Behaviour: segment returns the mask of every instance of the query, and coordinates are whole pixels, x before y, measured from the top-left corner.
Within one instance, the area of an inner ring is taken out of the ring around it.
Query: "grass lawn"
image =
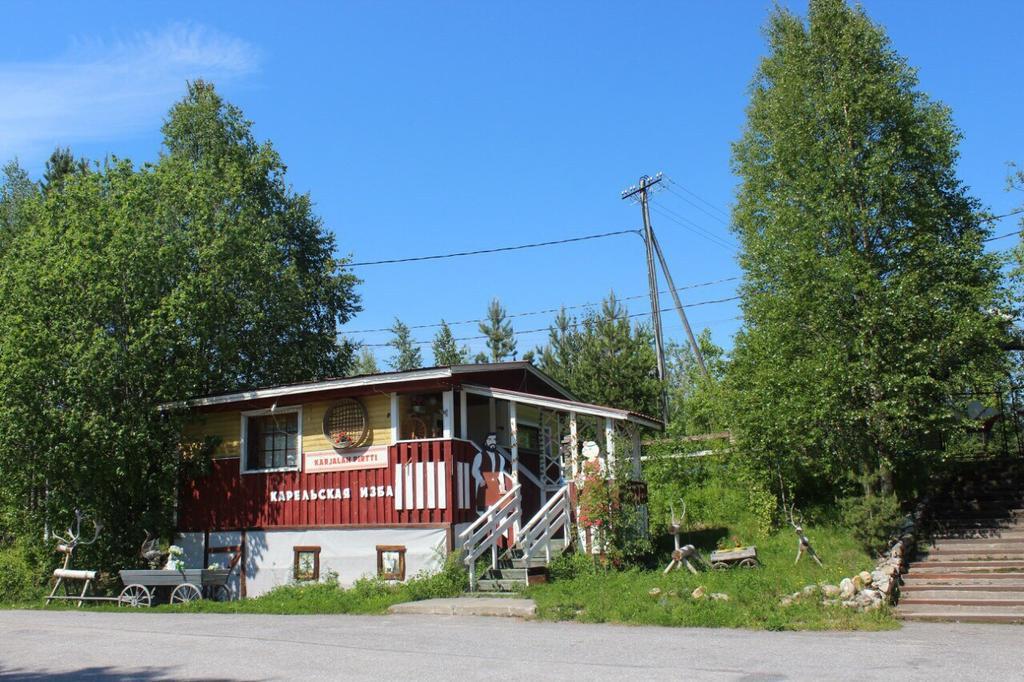
[[[841,579],[874,566],[871,557],[858,546],[847,531],[835,528],[808,528],[808,534],[825,565],[820,568],[806,556],[795,567],[796,539],[792,532],[780,532],[756,542],[762,568],[712,571],[694,575],[683,569],[663,576],[662,569],[617,571],[588,568],[588,562],[579,557],[554,568],[555,579],[548,583],[531,587],[526,594],[537,602],[539,617],[544,619],[673,626],[730,627],[778,630],[880,630],[897,628],[899,624],[888,609],[864,613],[840,607],[823,606],[821,596],[805,597],[786,607],[780,606],[780,599],[810,584],[821,583],[837,584]],[[729,601],[691,598],[691,592],[699,586],[705,586],[707,593],[720,592],[729,595]],[[652,597],[650,590],[659,588],[661,593]]]
[[[819,567],[806,557],[794,566],[796,540],[792,532],[779,532],[756,542],[762,568],[709,571],[695,576],[684,569],[663,576],[661,569],[619,571],[595,567],[589,557],[569,555],[552,566],[552,582],[527,589],[524,595],[535,599],[541,619],[671,626],[732,627],[779,630],[881,630],[899,627],[888,608],[868,613],[822,605],[820,596],[802,598],[789,606],[780,606],[780,598],[813,583],[833,583],[872,566],[872,558],[857,545],[848,531],[832,527],[808,528],[808,533],[826,566]],[[347,590],[328,583],[284,586],[258,598],[222,603],[205,600],[181,606],[163,605],[135,612],[179,612],[291,614],[382,614],[395,603],[463,594],[467,583],[466,574],[451,560],[442,573],[417,578],[396,586],[363,579]],[[8,608],[75,608],[73,604],[60,603],[45,607],[42,599],[1,605]],[[719,592],[729,595],[729,601],[690,598],[692,590],[702,585],[708,594]],[[89,604],[85,608],[102,611],[119,609],[115,604]],[[661,591],[653,597],[650,593],[654,587]]]

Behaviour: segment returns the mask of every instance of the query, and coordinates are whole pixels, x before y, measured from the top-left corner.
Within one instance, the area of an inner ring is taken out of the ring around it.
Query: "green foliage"
[[[651,532],[657,537],[665,533],[674,509],[677,520],[682,514],[685,503],[685,528],[703,538],[709,546],[724,536],[728,527],[748,541],[767,535],[774,524],[778,500],[744,464],[742,460],[731,455],[727,449],[729,443],[721,441],[684,442],[672,439],[664,439],[648,444],[647,459],[644,463],[644,476],[648,483]]]
[[[49,568],[46,561],[40,555],[40,550],[32,547],[27,542],[17,542],[0,548],[0,603],[13,603],[26,602],[41,599],[45,596],[46,586],[49,575]]]
[[[432,343],[432,348],[435,365],[445,366],[465,364],[468,360],[469,350],[467,346],[459,347],[448,324],[442,319],[441,326]]]
[[[657,377],[652,333],[646,326],[632,324],[627,309],[612,294],[602,302],[601,310],[588,312],[579,322],[562,309],[550,329],[548,344],[537,351],[539,367],[585,401],[633,410],[660,418],[661,383]]]
[[[713,433],[727,430],[728,419],[723,382],[727,367],[724,349],[712,342],[710,329],[704,329],[696,338],[708,371],[708,377],[702,372],[690,345],[670,341],[666,348],[666,361],[668,373],[669,418],[666,430],[670,436],[680,436]]]
[[[412,339],[410,328],[400,320],[396,318],[391,330],[393,334],[392,340],[388,342],[394,349],[394,355],[390,363],[393,369],[399,371],[408,371],[422,367],[422,359],[420,349]]]
[[[25,513],[0,516],[0,532],[40,538],[44,524],[65,528],[77,507],[105,525],[98,543],[80,550],[77,562],[113,570],[132,560],[145,528],[160,533],[169,527],[177,479],[179,414],[161,414],[156,406],[198,395],[345,374],[352,349],[337,342],[336,328],[359,308],[354,279],[334,256],[335,242],[312,212],[310,198],[290,191],[283,162],[269,143],[257,143],[240,111],[221,100],[211,85],[198,82],[171,111],[164,126],[165,150],[157,162],[140,167],[116,158],[95,169],[76,164],[69,173],[54,169],[46,191],[20,198],[13,238],[4,245],[0,282],[0,458],[0,501]]]
[[[915,72],[893,48],[881,28],[841,0],[811,0],[807,23],[783,8],[774,11],[767,27],[769,54],[761,61],[753,84],[745,132],[733,149],[734,170],[742,178],[732,221],[741,246],[744,329],[737,335],[727,382],[731,420],[739,449],[758,466],[765,481],[779,465],[787,482],[803,490],[817,487],[830,494],[861,474],[874,470],[883,492],[893,489],[893,477],[917,464],[914,453],[940,451],[945,436],[961,427],[952,396],[973,382],[986,385],[1003,367],[998,345],[1005,323],[988,312],[1000,304],[998,260],[982,248],[988,231],[955,171],[959,138],[948,109],[919,91]]]
[[[869,495],[847,498],[842,500],[839,507],[843,524],[851,529],[853,535],[865,550],[875,555],[886,550],[893,539],[903,518],[901,507],[895,495]]]
[[[507,318],[507,314],[505,309],[496,297],[489,304],[487,314],[487,321],[479,323],[480,333],[486,336],[486,345],[489,352],[489,362],[500,362],[516,355],[516,343],[513,329],[511,323]]]
[[[548,567],[548,577],[555,581],[566,581],[575,579],[583,576],[597,574],[600,570],[594,556],[574,551],[569,551],[554,557]]]
[[[350,589],[342,588],[332,581],[281,586],[260,597],[232,602],[214,602],[206,600],[193,603],[184,608],[195,611],[229,613],[300,614],[354,613],[371,614],[385,613],[392,604],[435,598],[458,596],[466,589],[468,578],[458,553],[448,556],[441,571],[417,575],[402,583],[389,583],[376,578],[366,578],[356,581]],[[179,611],[181,607],[165,607]]]
[[[376,374],[380,372],[376,359],[372,350],[364,347],[357,353],[349,374],[355,376]]]
[[[757,569],[732,569],[692,575],[684,569],[665,575],[661,572],[669,560],[668,549],[657,557],[659,569],[621,571],[587,568],[587,559],[566,559],[565,563],[579,564],[579,570],[563,572],[561,579],[529,588],[526,594],[537,602],[539,618],[554,620],[573,620],[582,622],[697,627],[734,627],[773,630],[883,630],[899,627],[888,609],[865,613],[822,605],[820,596],[801,599],[787,607],[780,606],[780,599],[810,584],[823,583],[837,584],[841,578],[871,567],[874,562],[847,530],[830,526],[808,526],[807,531],[825,564],[824,569],[807,560],[793,566],[797,538],[790,532],[781,532],[757,539],[757,550],[763,566]],[[692,590],[703,585],[708,593],[719,592],[729,595],[729,601],[691,598]],[[739,529],[728,527],[729,536],[739,533]],[[684,535],[684,542],[693,541]],[[660,590],[652,596],[651,589]]]

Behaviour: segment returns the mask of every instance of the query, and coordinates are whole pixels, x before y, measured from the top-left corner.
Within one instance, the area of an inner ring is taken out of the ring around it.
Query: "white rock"
[[[692,599],[700,599],[704,597],[707,589],[703,586],[699,586],[695,588],[691,594]]]
[[[711,593],[710,597],[714,600],[725,601],[729,601],[729,595],[724,593]]]
[[[825,596],[830,599],[833,599],[840,596],[841,590],[839,586],[834,585],[830,584],[827,584],[822,587],[822,591]]]
[[[850,600],[856,593],[856,588],[853,581],[849,578],[844,578],[840,583],[839,587],[840,591],[840,597],[844,600]]]

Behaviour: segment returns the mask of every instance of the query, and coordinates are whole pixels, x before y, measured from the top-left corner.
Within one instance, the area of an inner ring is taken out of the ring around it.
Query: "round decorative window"
[[[335,449],[341,450],[357,446],[365,440],[368,432],[368,423],[367,412],[364,405],[360,401],[350,398],[345,398],[331,405],[325,413],[323,421],[323,434]]]

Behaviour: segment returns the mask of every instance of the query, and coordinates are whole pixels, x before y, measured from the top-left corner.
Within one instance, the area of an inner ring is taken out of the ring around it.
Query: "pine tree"
[[[410,328],[397,318],[391,330],[395,337],[388,343],[396,350],[390,363],[391,367],[398,371],[406,371],[420,368],[422,364],[421,352],[418,346],[412,341]]]
[[[661,387],[656,375],[656,358],[653,346],[653,337],[648,327],[632,324],[626,308],[611,293],[599,309],[590,312],[579,322],[561,310],[550,329],[548,345],[537,351],[540,368],[585,401],[628,408],[650,415],[659,415]]]
[[[510,357],[514,358],[516,353],[516,343],[513,329],[511,323],[507,318],[507,314],[505,309],[496,297],[489,304],[486,321],[479,324],[480,333],[487,337],[486,344],[489,354],[489,360],[493,362],[501,362]]]
[[[447,366],[465,364],[469,354],[468,347],[459,348],[449,325],[442,319],[441,326],[432,343],[432,348],[435,366]]]
[[[373,351],[369,348],[363,347],[356,356],[350,372],[350,376],[359,376],[376,374],[380,371]]]
[[[50,191],[62,188],[66,176],[76,173],[83,173],[88,171],[88,161],[84,159],[76,160],[70,149],[57,147],[52,153],[46,164],[42,182],[42,186],[45,191]]]
[[[920,468],[956,426],[955,400],[971,378],[988,380],[1000,360],[998,323],[987,313],[997,301],[997,261],[982,250],[987,230],[979,221],[978,206],[955,175],[959,137],[948,108],[919,91],[915,72],[861,8],[852,9],[842,0],[811,0],[807,23],[783,8],[773,11],[766,30],[769,49],[754,78],[745,132],[733,149],[734,168],[741,180],[732,222],[742,247],[744,331],[737,335],[729,377],[733,422],[742,450],[769,471],[781,465],[789,481],[814,479],[823,487],[860,477],[867,491],[893,489],[893,467]]]

